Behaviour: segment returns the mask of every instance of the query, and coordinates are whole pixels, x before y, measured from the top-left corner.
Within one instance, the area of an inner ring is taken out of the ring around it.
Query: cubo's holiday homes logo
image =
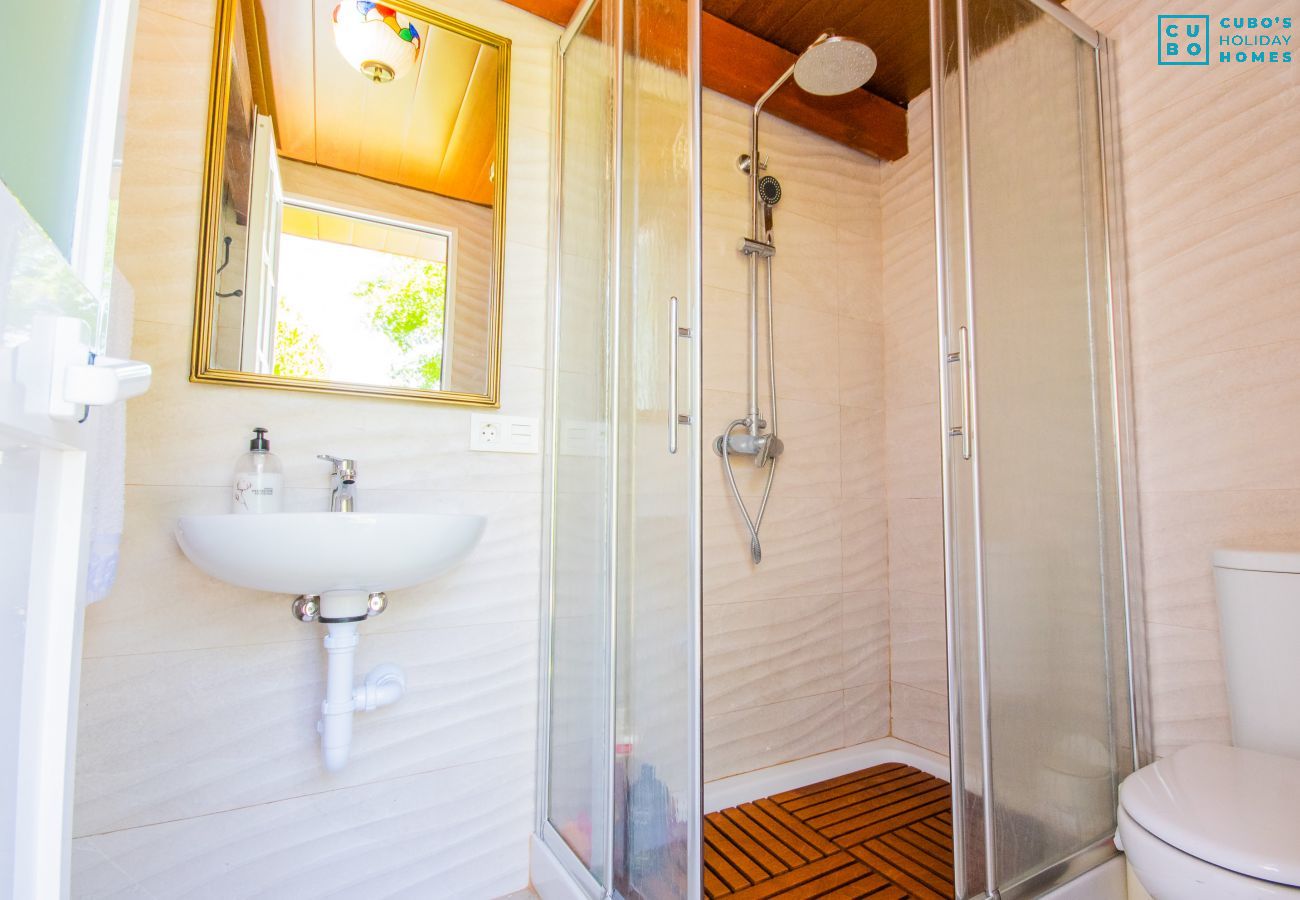
[[[1264,16],[1258,17],[1169,14],[1157,16],[1157,62],[1163,66],[1210,66],[1211,62],[1227,64],[1287,64],[1293,61],[1292,17]]]
[[[1158,61],[1159,65],[1204,66],[1209,64],[1209,51],[1208,46],[1210,17],[1206,15],[1161,15],[1157,17],[1158,33]]]

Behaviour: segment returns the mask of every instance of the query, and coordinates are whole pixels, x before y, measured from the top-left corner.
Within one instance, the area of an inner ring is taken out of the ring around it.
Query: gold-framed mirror
[[[416,3],[357,0],[220,0],[210,95],[191,381],[489,406],[499,404],[510,40]]]

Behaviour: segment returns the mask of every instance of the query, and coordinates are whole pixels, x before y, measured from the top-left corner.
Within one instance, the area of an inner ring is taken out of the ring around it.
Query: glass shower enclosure
[[[592,0],[581,5],[559,42],[552,245],[552,343],[547,585],[549,602],[540,759],[539,833],[548,848],[590,896],[656,899],[698,896],[701,875],[699,440],[700,378],[700,153],[699,6],[687,0]]]
[[[1106,41],[1096,31],[1050,0],[931,0],[931,21],[938,295],[944,471],[950,722],[957,897],[1034,897],[1112,856],[1118,782],[1146,760],[1134,497],[1122,261]]]
[[[1106,39],[1051,0],[930,0],[941,418],[933,439],[942,446],[955,896],[962,899],[1036,897],[1112,856],[1117,785],[1147,757],[1146,717],[1117,173]],[[592,898],[697,898],[701,892],[700,243],[701,239],[699,0],[585,0],[559,42],[553,191],[550,416],[538,835],[555,859]]]

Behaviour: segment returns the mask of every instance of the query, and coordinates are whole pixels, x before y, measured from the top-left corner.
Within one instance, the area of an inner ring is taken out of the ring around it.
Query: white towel
[[[92,603],[104,599],[112,587],[117,570],[124,518],[126,435],[126,403],[115,403],[107,406],[93,408],[85,426],[92,431],[88,447],[86,494],[86,515],[89,533],[86,603]],[[133,325],[134,293],[130,284],[120,271],[115,268],[109,301],[108,332],[104,355],[123,359],[130,358]]]

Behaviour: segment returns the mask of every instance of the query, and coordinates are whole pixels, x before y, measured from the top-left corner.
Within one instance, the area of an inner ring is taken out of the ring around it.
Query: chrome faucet
[[[355,512],[356,483],[356,463],[352,459],[336,457],[320,453],[317,458],[333,463],[331,475],[331,503],[330,508],[332,512]]]

